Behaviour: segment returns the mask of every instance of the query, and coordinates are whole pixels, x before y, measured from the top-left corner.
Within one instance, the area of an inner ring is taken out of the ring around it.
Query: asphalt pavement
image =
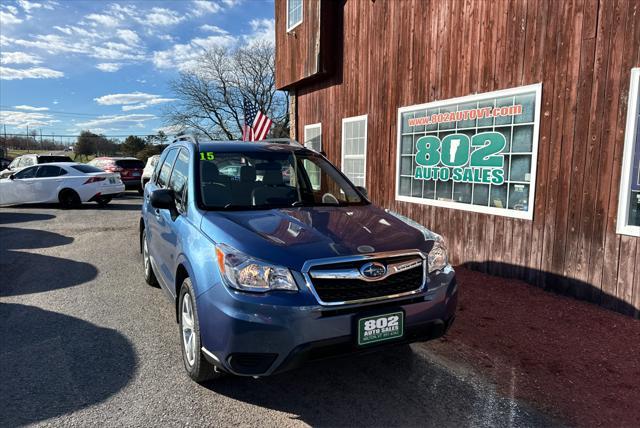
[[[559,423],[532,407],[497,393],[493,385],[462,365],[437,357],[426,344],[416,344],[369,355],[321,361],[274,377],[256,379],[228,377],[202,385],[192,382],[184,371],[173,307],[162,290],[145,285],[138,247],[138,224],[141,198],[130,192],[103,209],[89,203],[76,210],[61,210],[54,206],[0,207],[0,426],[37,425],[106,426],[370,426],[551,426]]]

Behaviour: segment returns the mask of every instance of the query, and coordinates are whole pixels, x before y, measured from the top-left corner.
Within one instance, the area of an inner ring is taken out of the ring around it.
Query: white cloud
[[[85,18],[93,22],[94,26],[98,25],[102,25],[108,27],[117,27],[120,23],[120,19],[114,16],[105,14],[98,14],[94,13],[86,16]]]
[[[122,64],[118,63],[100,63],[96,65],[96,68],[104,72],[117,72],[122,66]]]
[[[99,105],[121,105],[123,111],[139,110],[154,105],[175,101],[173,98],[164,98],[159,95],[140,92],[132,92],[134,93],[111,94],[102,96],[94,99]]]
[[[237,42],[236,38],[230,35],[217,35],[204,38],[195,38],[186,44],[177,44],[167,50],[161,51],[157,51],[153,53],[153,62],[156,67],[160,69],[178,68],[181,70],[186,70],[196,66],[199,58],[203,53],[209,49],[220,46],[227,47],[233,46]]]
[[[234,7],[242,3],[243,0],[222,0],[222,3],[226,6],[230,8]]]
[[[140,42],[140,38],[135,31],[127,29],[121,29],[117,31],[117,36],[124,41],[132,45],[138,45]]]
[[[32,2],[25,0],[18,0],[18,4],[24,9],[26,13],[31,13],[29,12],[33,9],[38,9],[43,7],[43,3]]]
[[[211,1],[205,0],[194,0],[192,4],[193,4],[193,10],[192,15],[197,17],[202,16],[206,14],[215,13],[219,12],[222,8],[219,4]]]
[[[51,115],[46,113],[29,112],[19,111],[0,111],[0,121],[9,126],[23,127],[30,126],[46,126],[58,121],[53,120]]]
[[[136,20],[141,24],[154,27],[159,26],[168,26],[177,24],[181,22],[186,19],[186,18],[175,11],[170,9],[162,8],[158,7],[154,7],[149,11],[144,14],[143,17],[137,17]]]
[[[17,17],[15,13],[18,10],[12,9],[16,11],[13,14],[10,8],[12,6],[8,6],[5,10],[0,10],[0,21],[3,25],[18,24],[22,22],[23,22],[23,20]],[[4,11],[7,10],[9,11]]]
[[[253,19],[249,23],[253,31],[250,35],[244,37],[249,44],[260,42],[275,43],[275,19]]]
[[[205,24],[205,25],[200,26],[200,29],[204,31],[211,32],[215,34],[221,34],[225,35],[226,34],[230,34],[225,30],[219,27],[218,26]]]
[[[18,110],[35,111],[47,111],[50,109],[47,107],[36,107],[28,105],[18,105],[13,107]]]
[[[144,54],[140,53],[140,49],[132,46],[117,42],[107,42],[100,46],[95,46],[90,56],[100,59],[113,61],[132,60],[141,60],[145,59]]]
[[[13,80],[32,79],[55,78],[59,78],[64,76],[64,73],[56,70],[42,67],[38,67],[23,69],[17,69],[6,67],[0,67],[0,80]]]
[[[42,60],[36,56],[22,52],[0,52],[0,64],[38,64],[42,63]]]
[[[135,126],[150,120],[156,119],[156,116],[151,114],[130,114],[126,115],[113,115],[103,116],[89,121],[75,124],[80,128],[93,128],[107,125],[112,126]]]

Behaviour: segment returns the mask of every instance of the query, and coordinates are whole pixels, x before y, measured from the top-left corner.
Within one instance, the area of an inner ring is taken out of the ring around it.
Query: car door
[[[58,191],[63,180],[63,175],[67,174],[66,171],[58,166],[44,164],[39,166],[33,183],[34,202],[40,203],[47,202],[54,202],[58,200]]]
[[[179,150],[175,148],[168,151],[166,156],[159,168],[154,184],[145,195],[147,208],[146,219],[147,235],[149,252],[156,275],[164,287],[169,289],[170,279],[172,275],[167,273],[168,262],[165,258],[167,257],[166,245],[167,237],[162,235],[170,232],[166,219],[162,212],[167,210],[162,210],[152,207],[148,201],[150,197],[150,192],[157,189],[167,188],[174,163]]]
[[[189,151],[182,147],[179,151],[173,167],[167,187],[174,192],[176,204],[177,215],[169,210],[160,210],[161,221],[160,222],[161,226],[160,233],[157,237],[158,247],[162,254],[161,259],[163,264],[160,267],[169,284],[175,284],[176,259],[181,247],[181,240],[186,238],[188,220],[185,215],[186,213],[186,191],[188,178],[189,164]],[[173,287],[168,289],[173,294],[174,292]]]
[[[33,166],[21,170],[14,174],[12,178],[3,179],[0,188],[0,204],[4,205],[13,204],[31,203],[35,201],[35,197],[33,185],[35,184],[35,178],[38,166]]]

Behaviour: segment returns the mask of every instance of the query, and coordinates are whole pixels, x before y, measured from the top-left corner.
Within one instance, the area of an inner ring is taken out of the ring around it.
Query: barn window
[[[290,31],[302,23],[303,17],[303,0],[287,0],[287,31]]]
[[[625,135],[625,140],[619,198],[617,229],[617,233],[640,237],[640,95],[640,68],[634,68],[631,72],[631,80],[629,89],[628,108]]]
[[[322,135],[321,127],[321,123],[309,125],[304,126],[304,146],[317,152],[322,152],[322,143],[321,139]],[[311,161],[305,160],[305,167],[314,190],[319,190],[321,186],[321,172],[317,164]]]
[[[342,170],[349,179],[357,186],[361,186],[366,187],[366,163],[367,141],[367,115],[347,118],[342,119]]]
[[[532,219],[536,171],[541,84],[527,86],[406,107],[398,109],[398,122],[396,200],[526,219]]]

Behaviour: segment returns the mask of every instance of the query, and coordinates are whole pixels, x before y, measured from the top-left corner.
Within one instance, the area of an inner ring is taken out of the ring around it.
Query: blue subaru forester
[[[376,207],[367,200],[365,188],[356,187],[322,155],[288,140],[260,142],[197,142],[191,137],[181,137],[165,148],[145,189],[139,233],[146,282],[160,285],[174,303],[180,331],[184,364],[189,376],[199,382],[227,373],[250,376],[265,376],[291,369],[306,361],[442,337],[453,322],[457,303],[457,289],[454,271],[448,263],[446,247],[442,238],[407,218]]]

